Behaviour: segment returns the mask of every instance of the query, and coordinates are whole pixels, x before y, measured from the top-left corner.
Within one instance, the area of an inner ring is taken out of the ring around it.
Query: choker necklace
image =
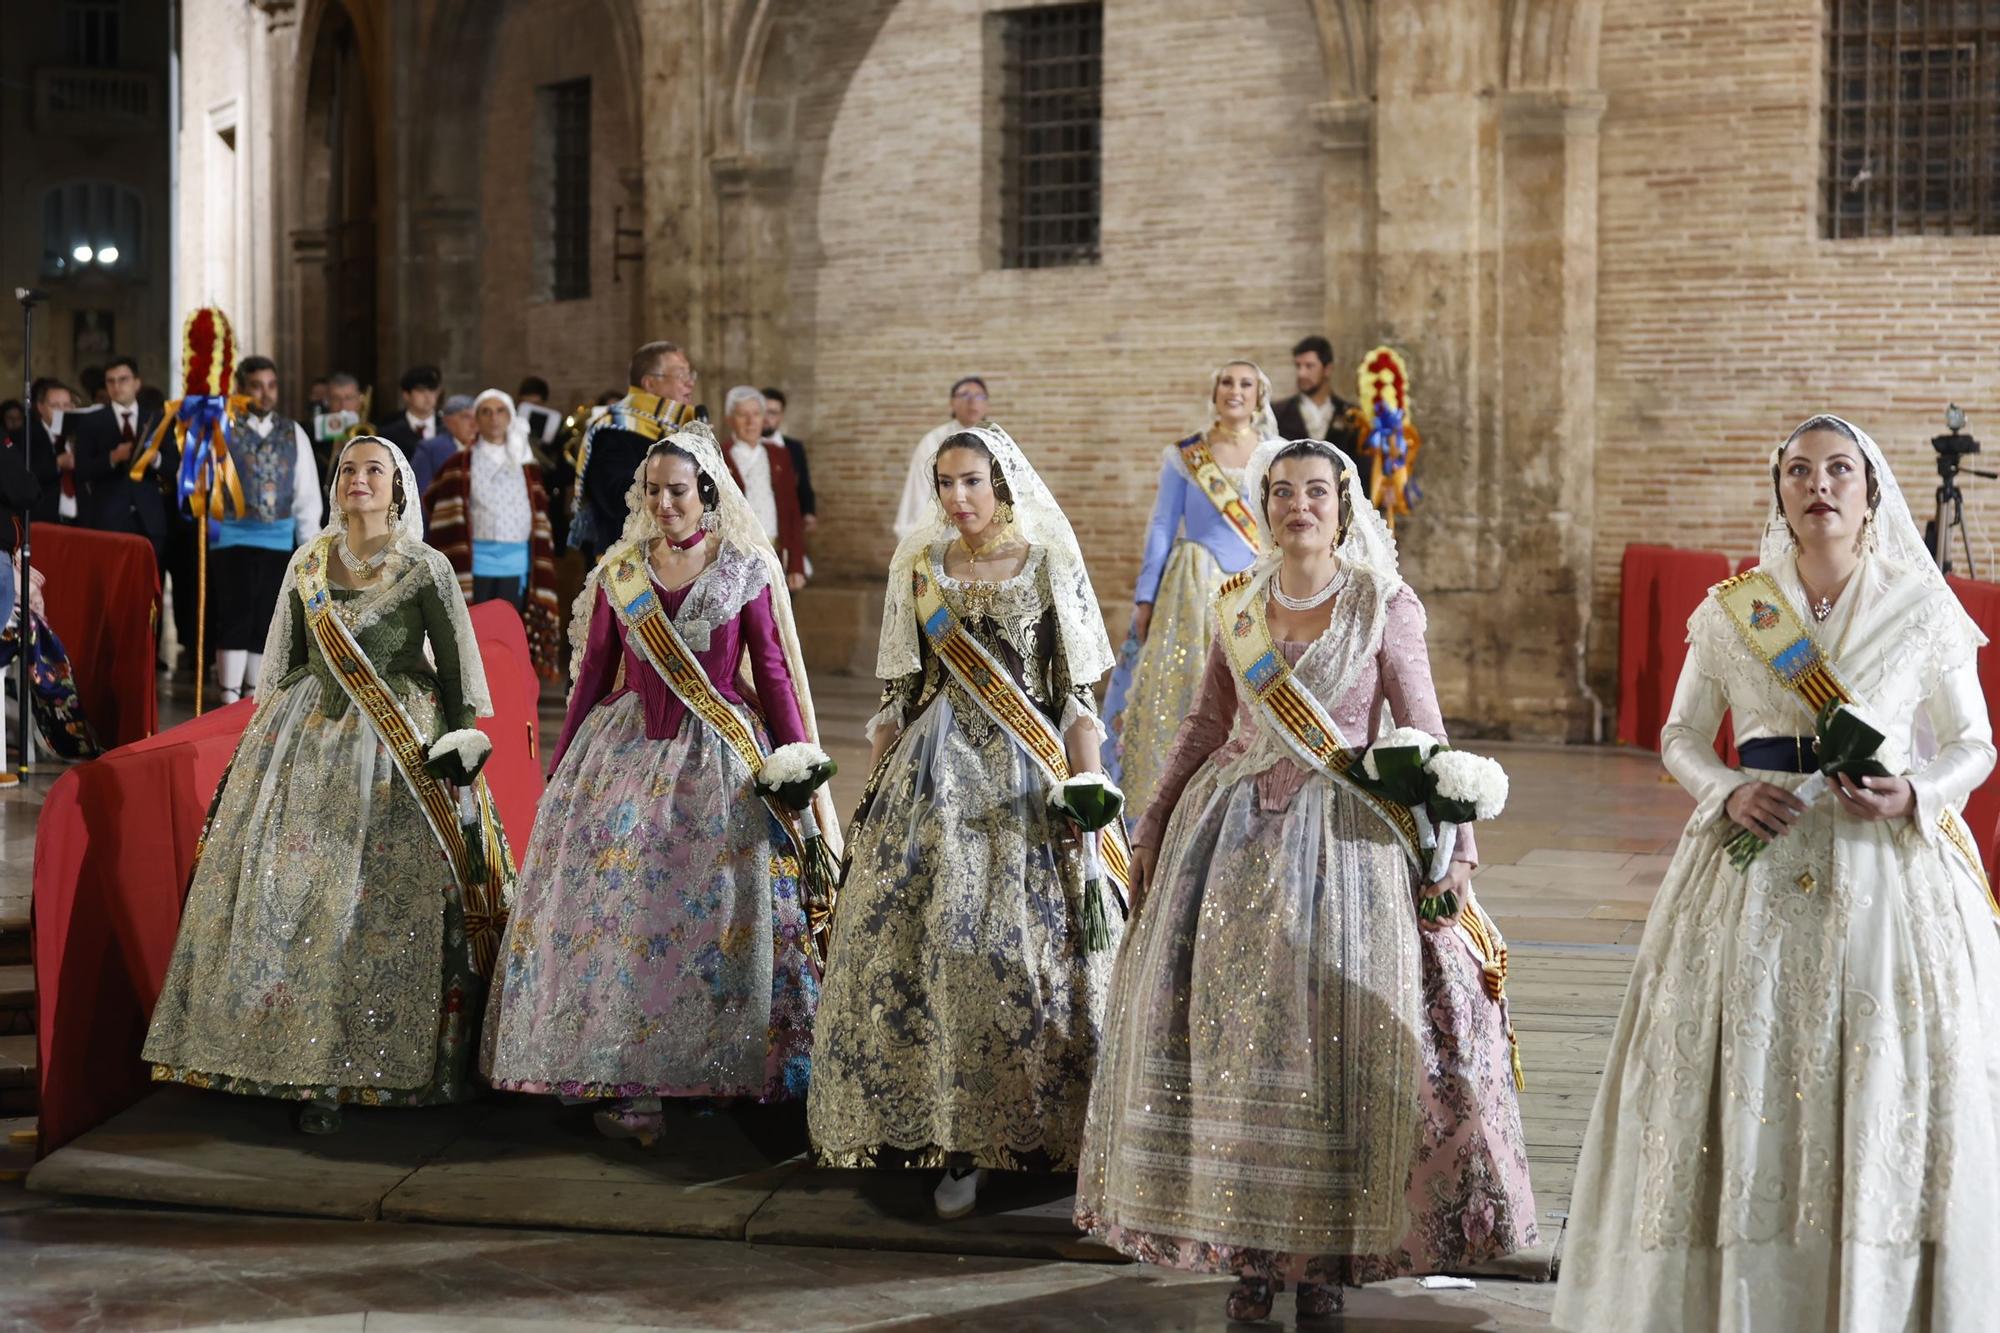
[[[365,558],[356,555],[349,546],[347,537],[344,533],[335,546],[339,558],[347,570],[357,578],[369,578],[381,569],[394,545],[393,540],[385,543],[374,555]]]
[[[667,539],[672,548],[683,551],[692,550],[706,540],[708,534],[707,530],[698,529],[691,536],[683,540]]]
[[[1006,545],[1012,534],[1011,529],[1003,526],[996,536],[981,547],[976,547],[961,533],[958,540],[970,559],[978,561],[988,558],[988,554]]]
[[[1274,573],[1270,586],[1271,596],[1282,606],[1289,610],[1300,612],[1312,610],[1323,604],[1331,598],[1341,581],[1341,570],[1337,569],[1324,586],[1315,593],[1303,598],[1296,598],[1286,594],[1281,585],[1281,573]]]

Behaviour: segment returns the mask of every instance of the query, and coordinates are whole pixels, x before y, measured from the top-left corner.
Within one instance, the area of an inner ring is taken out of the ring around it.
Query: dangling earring
[[[392,499],[388,512],[389,525],[393,528],[399,523],[402,508],[398,502]]]
[[[704,532],[711,533],[718,531],[720,526],[719,516],[714,509],[705,509],[698,521],[699,528]]]
[[[1876,521],[1876,512],[1872,507],[1865,516],[1858,544],[1859,551],[1865,554],[1872,553],[1878,549],[1879,537]]]
[[[1001,524],[1011,526],[1015,520],[1015,509],[1012,501],[1008,500],[1000,503],[996,511],[996,516]]]

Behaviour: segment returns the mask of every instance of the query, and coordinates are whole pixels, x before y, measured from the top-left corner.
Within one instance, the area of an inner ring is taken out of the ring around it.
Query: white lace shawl
[[[965,430],[983,439],[1013,498],[1016,532],[1030,546],[1043,548],[1057,622],[1070,677],[1077,685],[1092,686],[1114,665],[1114,657],[1101,613],[1073,529],[1048,488],[1012,438],[998,425],[988,423]],[[951,540],[958,532],[935,498],[934,488],[929,518],[899,544],[890,565],[876,675],[887,682],[921,670],[912,573],[934,545]]]

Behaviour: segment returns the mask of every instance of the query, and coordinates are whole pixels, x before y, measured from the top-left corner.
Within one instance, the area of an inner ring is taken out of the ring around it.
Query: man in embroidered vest
[[[626,494],[647,451],[666,425],[677,425],[693,417],[692,403],[697,377],[686,354],[672,342],[656,341],[641,346],[631,358],[627,394],[588,428],[578,461],[577,497],[569,544],[581,550],[587,564],[594,564],[601,553],[619,539],[627,513]]]
[[[250,400],[248,410],[231,418],[226,427],[226,445],[242,484],[246,511],[240,518],[226,504],[209,529],[207,581],[208,643],[215,648],[222,703],[229,704],[257,688],[263,649],[292,552],[320,529],[322,498],[313,446],[304,428],[276,411],[280,385],[276,365],[268,356],[250,356],[237,364],[237,391]]]

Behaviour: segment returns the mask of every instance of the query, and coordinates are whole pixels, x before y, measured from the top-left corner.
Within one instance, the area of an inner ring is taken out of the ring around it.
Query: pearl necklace
[[[357,555],[349,548],[347,535],[343,534],[340,540],[335,543],[335,549],[344,567],[357,579],[371,578],[383,567],[394,545],[393,540],[385,543],[374,555],[365,558]]]
[[[1342,581],[1342,570],[1337,569],[1327,583],[1315,593],[1303,598],[1295,598],[1285,593],[1281,584],[1281,573],[1273,575],[1270,585],[1271,596],[1283,607],[1294,612],[1309,611],[1322,605],[1332,597]]]

